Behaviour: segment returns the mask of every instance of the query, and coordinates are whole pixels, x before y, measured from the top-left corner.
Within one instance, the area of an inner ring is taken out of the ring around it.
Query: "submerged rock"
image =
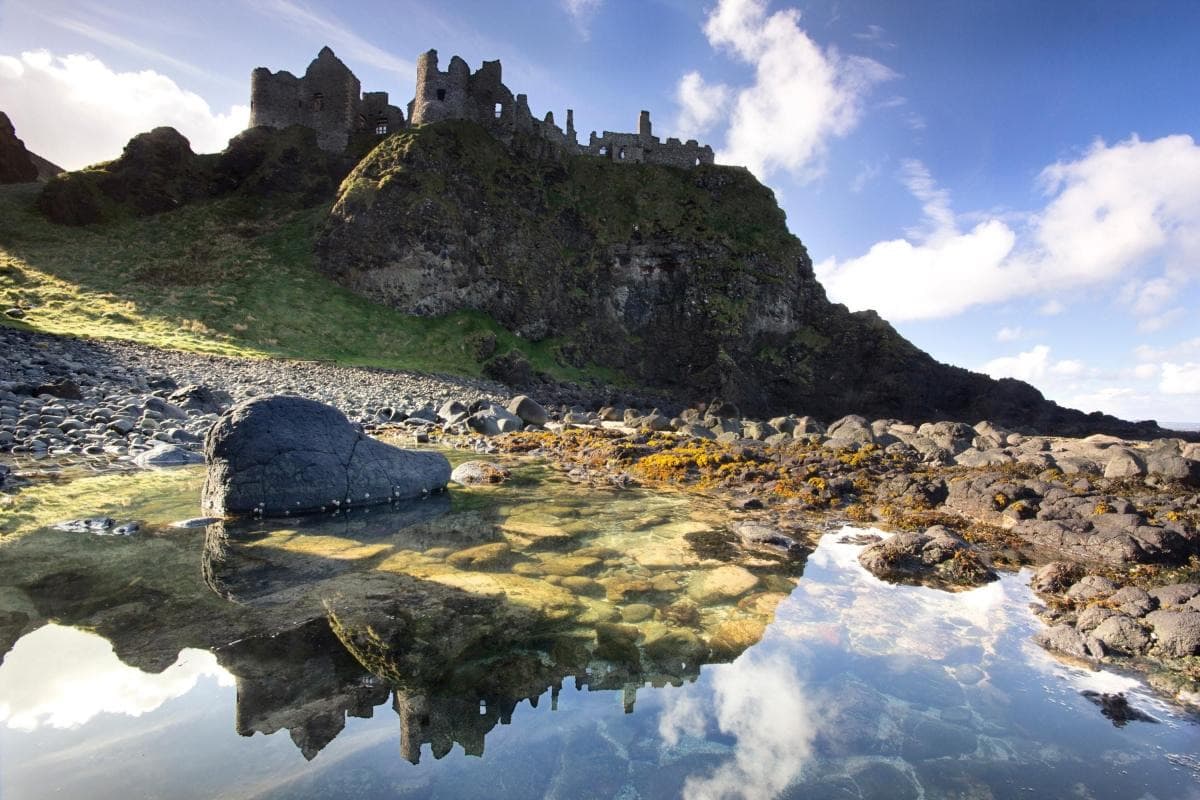
[[[450,464],[442,454],[402,450],[363,435],[338,409],[296,396],[276,395],[253,399],[237,404],[224,414],[210,430],[204,446],[209,468],[202,495],[203,509],[212,514],[257,514],[272,516],[383,503],[413,498],[444,489],[450,477]]]
[[[450,476],[450,480],[464,486],[502,483],[510,477],[511,471],[497,464],[487,461],[471,460],[463,463],[454,468]]]
[[[144,468],[159,468],[188,465],[203,463],[204,457],[200,454],[172,444],[162,443],[134,457],[133,462],[138,466]]]

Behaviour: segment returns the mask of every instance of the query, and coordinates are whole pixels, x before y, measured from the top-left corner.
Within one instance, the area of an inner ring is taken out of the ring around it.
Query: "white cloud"
[[[713,708],[720,731],[737,739],[732,758],[705,776],[692,775],[686,779],[682,794],[686,800],[774,797],[786,788],[800,773],[811,756],[816,730],[816,717],[803,692],[794,667],[784,659],[757,657],[749,650],[733,664],[715,667]],[[697,724],[693,713],[682,715],[694,732]]]
[[[994,359],[984,364],[983,371],[995,378],[1009,377],[1033,383],[1037,383],[1050,376],[1062,378],[1082,376],[1085,372],[1087,367],[1079,360],[1051,360],[1051,349],[1048,345],[1038,344],[1028,351],[1022,352],[1014,356],[1007,356]]]
[[[681,80],[677,88],[676,96],[680,109],[676,124],[679,137],[686,139],[700,137],[720,120],[726,117],[731,96],[730,88],[722,84],[707,84],[698,72],[688,72]]]
[[[172,79],[149,69],[137,72],[114,72],[94,56],[78,54],[57,57],[46,51],[25,52],[18,58],[0,55],[0,108],[6,109],[26,147],[69,170],[117,157],[130,137],[158,126],[173,126],[189,139],[195,152],[222,151],[230,138],[247,127],[250,109],[242,105],[232,106],[226,113],[214,112],[203,98],[178,86]]]
[[[1012,327],[1005,326],[998,330],[994,337],[997,342],[1010,342],[1019,340],[1025,337],[1026,333],[1020,326]]]
[[[223,685],[233,685],[233,677],[218,665],[215,656],[206,651],[187,649],[181,652],[175,664],[159,674],[146,673],[124,664],[117,658],[110,643],[96,634],[57,625],[47,625],[19,639],[0,667],[0,721],[15,729],[34,730],[40,727],[68,728],[80,726],[100,713],[117,713],[134,716],[152,711],[167,701],[190,691],[201,677],[215,677]]]
[[[997,215],[989,215],[968,232],[959,232],[946,192],[937,188],[923,167],[907,169],[901,179],[922,203],[925,228],[907,232],[908,238],[876,243],[862,256],[842,261],[830,258],[818,266],[818,274],[831,296],[855,309],[873,308],[891,320],[924,319],[954,315],[972,306],[1120,279],[1135,280],[1125,294],[1129,309],[1142,319],[1143,330],[1161,329],[1180,316],[1175,309],[1164,309],[1200,271],[1200,147],[1189,136],[1177,134],[1145,143],[1136,137],[1110,146],[1098,141],[1077,161],[1056,163],[1043,170],[1040,179],[1050,202],[1017,231]],[[1042,313],[1058,313],[1063,304],[1053,299],[1042,307]]]
[[[1161,365],[1161,380],[1158,388],[1165,394],[1172,395],[1200,395],[1200,363],[1189,362],[1180,364],[1164,361]]]
[[[1134,349],[1135,355],[1139,361],[1148,362],[1168,360],[1189,360],[1193,358],[1200,359],[1200,337],[1195,337],[1164,348],[1156,348],[1146,345],[1140,345]]]
[[[1133,373],[1136,378],[1140,380],[1150,380],[1158,375],[1160,367],[1156,364],[1148,364],[1139,364],[1134,367]]]
[[[580,35],[586,40],[590,37],[590,27],[592,21],[602,5],[603,0],[562,0],[562,7],[567,12]]]
[[[879,176],[882,170],[881,164],[877,163],[873,164],[865,162],[860,162],[860,167],[850,185],[851,192],[859,193]]]
[[[832,48],[821,49],[800,26],[800,13],[790,8],[768,15],[766,0],[721,0],[708,17],[705,32],[710,44],[755,67],[755,84],[735,89],[725,144],[716,155],[719,162],[746,166],[762,178],[782,169],[800,180],[810,179],[821,172],[820,162],[828,139],[845,135],[858,123],[865,94],[874,85],[895,76],[893,72],[873,59],[842,55]]]

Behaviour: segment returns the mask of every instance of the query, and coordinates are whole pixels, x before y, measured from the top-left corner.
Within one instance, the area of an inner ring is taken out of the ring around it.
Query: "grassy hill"
[[[482,313],[460,312],[436,318],[412,317],[362,298],[321,275],[313,268],[312,243],[329,206],[298,210],[239,197],[197,202],[168,213],[80,227],[57,225],[46,220],[35,208],[39,184],[0,186],[0,310],[18,307],[26,313],[20,321],[0,315],[0,324],[53,333],[138,342],[171,349],[245,357],[277,357],[334,361],[342,364],[477,375],[481,367],[475,351],[479,340],[494,335],[497,354],[519,348],[536,368],[563,379],[579,380],[593,374],[556,363],[553,340],[534,344],[517,338]]]

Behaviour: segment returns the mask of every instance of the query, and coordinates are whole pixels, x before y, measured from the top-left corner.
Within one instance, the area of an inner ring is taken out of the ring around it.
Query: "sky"
[[[590,130],[634,131],[640,109],[651,110],[656,135],[695,137],[714,146],[718,163],[746,166],[774,190],[830,297],[854,310],[874,308],[905,336],[939,360],[990,374],[1026,379],[1062,405],[1134,419],[1200,422],[1200,81],[1200,2],[924,0],[920,2],[717,0],[531,0],[518,4],[481,0],[337,2],[330,0],[0,0],[0,104],[29,148],[69,169],[113,158],[132,135],[165,123],[180,129],[199,152],[218,151],[248,120],[249,74],[258,65],[299,74],[326,43],[359,76],[365,90],[385,90],[402,108],[413,95],[415,56],[434,47],[445,64],[456,53],[473,66],[500,58],[508,88],[528,95],[534,115],[573,108],[582,140]]]

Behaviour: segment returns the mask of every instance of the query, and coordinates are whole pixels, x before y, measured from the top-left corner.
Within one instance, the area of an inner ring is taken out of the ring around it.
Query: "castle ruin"
[[[324,47],[308,67],[303,77],[299,78],[286,71],[274,73],[263,67],[255,69],[251,76],[251,106],[250,125],[283,128],[296,124],[316,131],[318,144],[325,151],[340,152],[346,148],[352,134],[368,132],[383,136],[405,127],[404,114],[400,109],[389,104],[387,92],[362,93],[359,80],[329,47]]]
[[[437,50],[429,50],[418,58],[415,96],[408,106],[407,125],[403,111],[388,104],[387,92],[361,92],[360,82],[331,49],[325,46],[300,79],[285,71],[274,73],[263,67],[253,70],[251,81],[251,126],[285,127],[298,124],[315,130],[320,148],[337,152],[343,151],[354,133],[367,133],[382,137],[406,127],[417,127],[446,120],[468,120],[479,124],[501,141],[510,142],[517,134],[542,138],[567,155],[586,155],[625,164],[652,163],[686,168],[715,162],[712,147],[671,137],[664,142],[652,134],[649,111],[641,111],[637,133],[592,132],[586,145],[579,144],[572,109],[566,111],[566,130],[557,126],[552,111],[539,120],[530,111],[526,94],[514,94],[503,83],[500,61],[485,61],[475,73],[458,55],[452,58],[445,72],[439,69]]]

